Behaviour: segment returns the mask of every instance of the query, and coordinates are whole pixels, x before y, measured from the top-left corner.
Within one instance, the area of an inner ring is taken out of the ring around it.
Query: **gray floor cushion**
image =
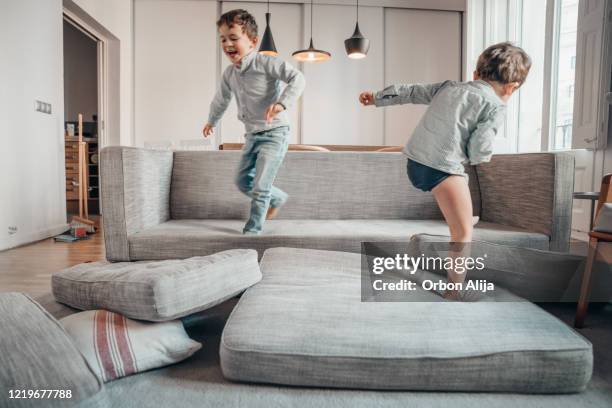
[[[81,264],[52,275],[52,288],[55,298],[60,302],[75,308],[85,310],[104,309],[120,313],[130,318],[151,321],[166,321],[176,319],[211,307],[240,293],[260,280],[261,276],[256,251],[247,249],[235,249],[221,252],[213,255],[179,260],[170,260],[155,262],[124,262],[116,263],[98,262]]]
[[[419,233],[448,234],[448,226],[443,220],[401,220],[395,219],[377,220],[279,220],[266,221],[263,234],[259,236],[245,236],[241,234],[245,220],[171,220],[129,236],[130,255],[132,259],[139,260],[182,258],[209,254],[232,248],[255,248],[261,256],[266,249],[281,246],[356,252],[360,251],[362,241],[386,241],[407,240],[413,235]],[[492,223],[479,222],[474,231],[475,239],[507,245],[544,249],[549,249],[549,237],[544,234],[536,233]]]
[[[101,381],[87,363],[58,321],[27,295],[19,293],[0,293],[0,407],[58,407],[72,406],[78,401],[87,399],[101,390],[103,386]],[[59,390],[50,396],[48,391],[43,394],[42,390]]]
[[[263,280],[243,295],[224,328],[220,348],[221,367],[228,380],[308,386],[399,390],[488,391],[528,393],[569,393],[583,390],[591,378],[593,359],[591,344],[556,318],[529,302],[415,302],[373,303],[361,302],[360,279],[361,256],[357,254],[299,249],[277,248],[266,251],[261,262]]]

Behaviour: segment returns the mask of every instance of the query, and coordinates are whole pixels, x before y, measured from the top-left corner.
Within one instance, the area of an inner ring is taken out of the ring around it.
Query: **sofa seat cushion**
[[[220,348],[221,367],[225,376],[230,380],[308,386],[402,390],[488,391],[528,393],[563,393],[583,390],[591,378],[593,357],[591,344],[558,319],[530,302],[400,302],[370,303],[361,301],[361,254],[287,248],[275,248],[265,252],[261,264],[263,279],[259,284],[247,290],[232,313],[223,331]]]
[[[130,258],[134,260],[146,260],[178,258],[206,255],[233,248],[255,248],[261,256],[266,249],[281,246],[356,252],[361,251],[361,241],[408,241],[413,234],[424,233],[443,235],[448,234],[448,227],[443,220],[272,220],[266,222],[262,236],[246,236],[241,234],[245,220],[171,220],[129,236]],[[474,239],[512,246],[549,249],[549,237],[543,234],[530,232],[516,228],[484,222],[479,222],[475,228]]]
[[[261,276],[256,251],[247,249],[233,249],[211,255],[179,260],[167,260],[155,262],[121,262],[117,263],[99,262],[80,264],[52,275],[52,290],[57,301],[81,310],[105,309],[119,313],[130,318],[155,322],[172,320],[207,309],[240,293],[260,280]]]

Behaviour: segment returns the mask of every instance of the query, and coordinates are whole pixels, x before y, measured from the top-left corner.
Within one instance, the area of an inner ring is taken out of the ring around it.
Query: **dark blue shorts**
[[[408,159],[407,164],[407,174],[412,184],[417,188],[423,191],[430,191],[452,174],[441,171]]]

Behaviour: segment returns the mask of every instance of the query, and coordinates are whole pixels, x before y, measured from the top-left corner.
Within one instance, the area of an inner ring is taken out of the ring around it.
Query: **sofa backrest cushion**
[[[411,185],[406,174],[406,157],[398,153],[349,152],[288,152],[274,184],[288,193],[291,197],[277,218],[292,219],[442,219],[441,214],[432,194],[419,191]],[[241,152],[235,151],[183,151],[174,153],[174,160],[171,187],[171,219],[247,219],[251,201],[239,191],[234,183]],[[470,168],[475,214],[479,215],[479,193],[475,176]]]
[[[553,241],[567,244],[571,227],[572,197],[574,178],[574,160],[572,155],[567,153],[531,153],[527,154],[506,154],[496,155],[491,162],[482,164],[476,167],[481,193],[482,203],[481,220],[490,222],[517,227],[551,236]],[[554,247],[553,250],[564,250],[564,247]]]

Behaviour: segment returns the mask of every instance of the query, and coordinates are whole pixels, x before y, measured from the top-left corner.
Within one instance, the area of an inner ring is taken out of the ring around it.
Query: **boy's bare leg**
[[[452,242],[471,242],[473,230],[473,213],[472,202],[469,188],[466,179],[461,176],[451,175],[435,187],[432,191],[437,202],[449,227]]]
[[[451,241],[449,254],[454,260],[458,257],[465,257],[469,256],[469,244],[472,240],[473,228],[474,221],[472,203],[469,187],[467,181],[464,177],[452,175],[447,178],[432,190],[435,198],[449,227]],[[466,272],[459,273],[454,270],[447,270],[448,281],[454,283],[464,283]],[[443,297],[456,299],[457,291],[447,291]]]

